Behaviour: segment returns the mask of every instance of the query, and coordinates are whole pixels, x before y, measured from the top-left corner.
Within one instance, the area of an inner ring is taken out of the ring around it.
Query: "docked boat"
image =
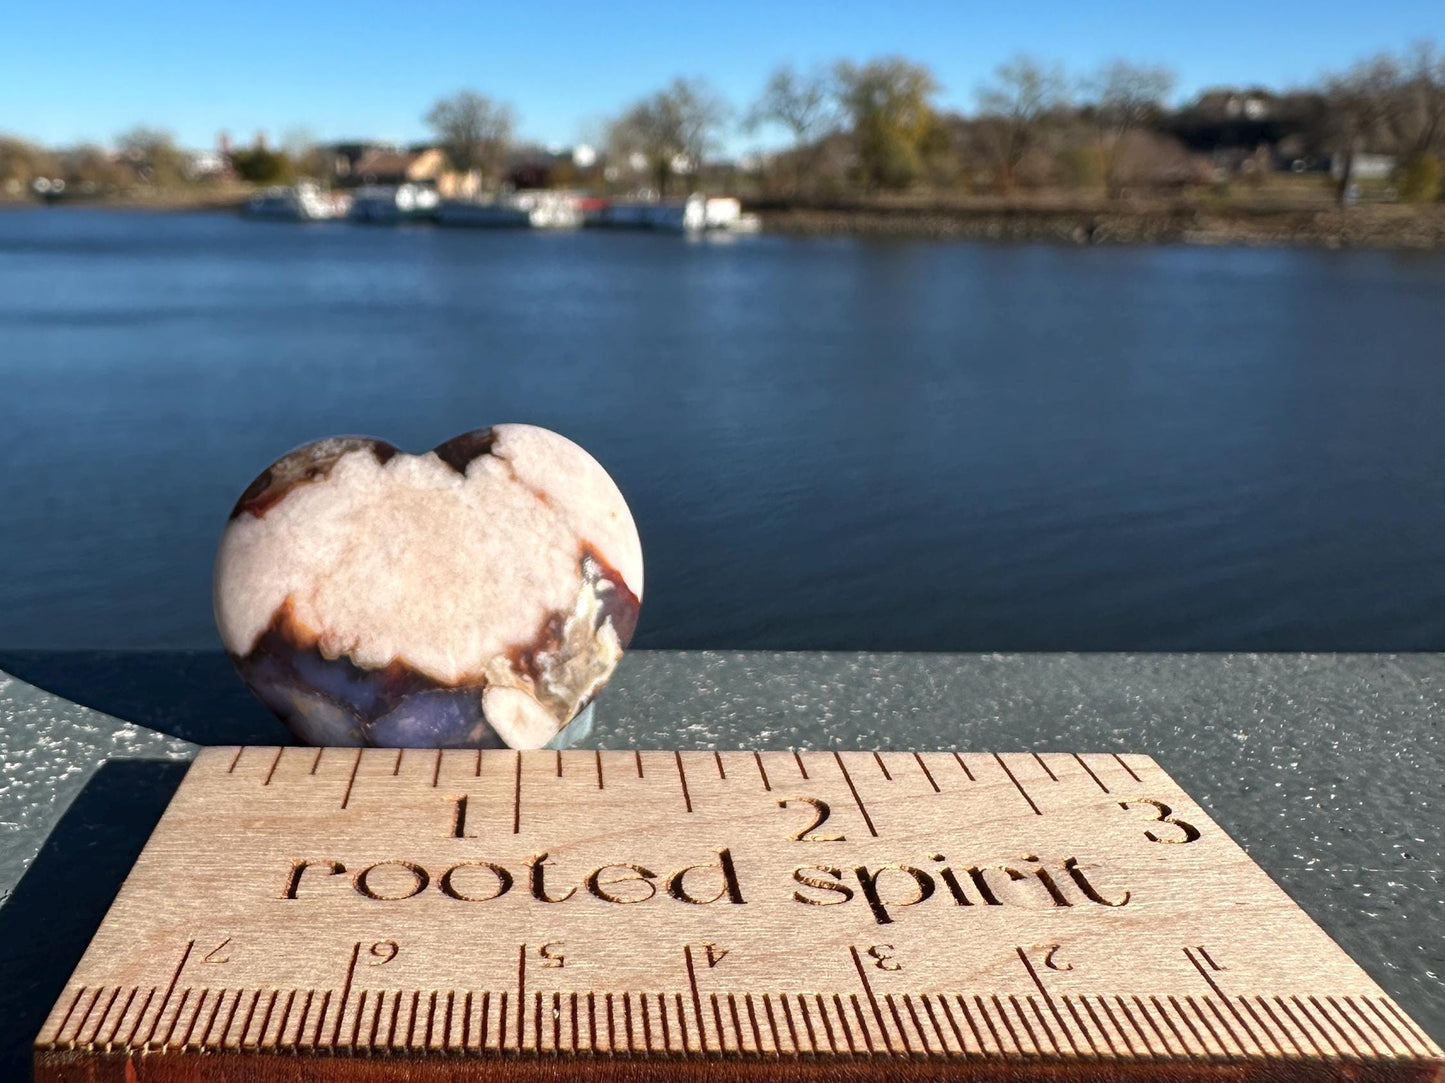
[[[445,200],[438,206],[437,217],[438,224],[489,228],[573,229],[583,225],[582,202],[574,193],[536,190],[508,194],[489,201]]]
[[[343,193],[328,192],[309,182],[303,182],[295,185],[270,187],[253,195],[244,208],[247,215],[252,217],[291,221],[314,221],[340,218],[346,215],[350,206],[350,198]]]
[[[352,221],[386,224],[414,220],[424,220],[436,217],[441,202],[436,190],[428,185],[405,183],[397,186],[368,186],[357,189],[353,195],[349,216]]]
[[[588,224],[609,228],[640,229],[693,234],[711,231],[736,232],[756,232],[759,227],[757,216],[742,213],[740,201],[730,197],[707,197],[695,194],[682,201],[612,201],[601,204],[589,214]]]

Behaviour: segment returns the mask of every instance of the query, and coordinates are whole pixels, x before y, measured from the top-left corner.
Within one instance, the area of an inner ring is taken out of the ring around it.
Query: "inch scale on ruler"
[[[1442,1051],[1146,756],[1060,754],[434,751],[227,747],[201,751],[35,1043],[38,1081],[552,1079],[562,1070],[612,1079],[983,1079],[1006,1067],[1010,1079],[1441,1079]]]

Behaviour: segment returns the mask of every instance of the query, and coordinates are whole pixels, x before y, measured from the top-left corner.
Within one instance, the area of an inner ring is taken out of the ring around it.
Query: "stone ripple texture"
[[[528,425],[503,425],[463,434],[422,455],[404,455],[388,444],[365,437],[335,437],[304,446],[272,464],[243,494],[222,537],[215,574],[215,609],[222,640],[247,685],[305,744],[405,747],[544,747],[592,702],[610,677],[635,629],[642,591],[642,548],[625,500],[603,468],[586,451],[554,432]]]

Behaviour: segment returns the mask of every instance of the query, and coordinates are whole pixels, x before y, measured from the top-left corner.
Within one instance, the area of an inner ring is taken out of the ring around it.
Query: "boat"
[[[444,200],[437,210],[437,221],[443,225],[495,228],[570,229],[583,225],[583,212],[580,198],[573,193],[538,190],[506,194],[490,201]]]
[[[586,224],[609,228],[650,230],[693,234],[711,231],[734,232],[756,232],[760,224],[756,216],[743,214],[740,201],[730,197],[710,197],[694,194],[681,201],[607,201],[591,210]]]
[[[253,217],[292,221],[311,221],[335,219],[346,216],[351,201],[345,194],[328,192],[309,182],[302,182],[291,186],[276,186],[265,189],[253,195],[244,208],[246,215]]]
[[[367,186],[357,189],[353,195],[349,216],[352,221],[376,223],[394,223],[403,221],[432,219],[436,216],[441,201],[434,187],[420,184],[405,183],[395,186]]]

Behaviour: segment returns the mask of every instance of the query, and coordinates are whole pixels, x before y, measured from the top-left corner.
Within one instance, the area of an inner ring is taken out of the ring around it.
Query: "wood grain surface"
[[[600,1079],[1439,1080],[1442,1052],[1148,757],[1086,754],[441,751],[230,747],[201,752],[36,1041],[38,1081]]]

